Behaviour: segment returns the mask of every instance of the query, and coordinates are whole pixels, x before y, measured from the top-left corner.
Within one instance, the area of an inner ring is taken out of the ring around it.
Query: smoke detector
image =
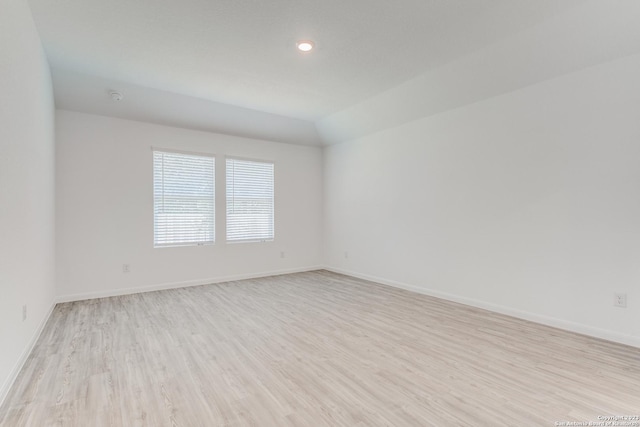
[[[110,91],[109,94],[112,100],[115,101],[121,101],[123,98],[123,94],[117,91]]]

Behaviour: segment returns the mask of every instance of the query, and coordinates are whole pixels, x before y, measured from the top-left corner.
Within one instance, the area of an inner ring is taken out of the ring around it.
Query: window
[[[215,240],[215,158],[210,156],[158,151],[153,150],[154,172],[154,247],[182,246],[212,244]]]
[[[226,207],[227,241],[231,242],[250,241],[265,241],[274,239],[274,164],[270,163],[230,158],[226,158]]]

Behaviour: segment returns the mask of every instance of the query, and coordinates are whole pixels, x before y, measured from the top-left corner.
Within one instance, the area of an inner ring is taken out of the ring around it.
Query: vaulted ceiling
[[[407,120],[424,106],[413,106],[412,112],[388,102],[391,91],[410,91],[414,100],[427,97],[436,104],[426,109],[433,112],[509,90],[601,60],[579,50],[575,59],[575,46],[603,38],[602,32],[619,28],[620,22],[638,18],[635,0],[605,2],[577,0],[272,0],[268,1],[248,0],[29,0],[53,72],[56,106],[62,108],[278,141],[315,145],[335,142],[378,130],[381,117],[394,122]],[[474,71],[464,68],[477,67],[481,77],[475,84],[485,84],[486,75],[505,73],[499,80],[513,83],[506,86],[494,85],[480,94],[473,90],[470,99],[458,93],[447,94],[447,87],[465,87]],[[615,39],[615,47],[625,43],[618,55],[635,51],[638,31],[630,27],[621,33],[603,35]],[[524,77],[513,77],[508,59],[516,53],[520,66],[527,66]],[[301,53],[294,48],[299,39],[312,39],[317,47],[310,53]],[[122,91],[124,100],[114,103],[108,96],[108,90]],[[577,19],[604,19],[606,28],[599,22],[573,22]],[[563,57],[553,47],[559,43],[570,57]],[[391,110],[381,112],[377,102]],[[633,39],[623,43],[617,36]],[[547,48],[553,57],[545,58]],[[606,51],[610,45],[596,47]],[[546,60],[554,64],[537,64]]]

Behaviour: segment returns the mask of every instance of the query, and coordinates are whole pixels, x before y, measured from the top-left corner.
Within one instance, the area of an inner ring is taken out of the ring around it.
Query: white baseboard
[[[172,289],[241,280],[318,270],[322,269],[418,293],[483,309],[553,327],[581,334],[640,348],[640,337],[623,334],[613,331],[593,327],[561,319],[519,310],[482,301],[455,295],[379,277],[327,266],[312,266],[301,268],[277,270],[257,273],[234,275],[190,281],[168,283],[132,288],[125,288],[113,290],[58,296],[55,300],[14,367],[10,375],[0,389],[0,406],[4,400],[36,343],[52,313],[56,303],[77,301],[89,299],[124,295],[168,289]]]
[[[60,303],[78,301],[90,299],[109,297],[156,291],[160,290],[173,289],[195,286],[249,279],[311,271],[322,269],[322,266],[312,266],[308,267],[278,270],[256,273],[233,275],[204,279],[160,284],[129,288],[124,288],[94,292],[82,293],[58,296],[55,302]]]
[[[10,374],[4,383],[0,388],[0,405],[1,407],[10,390],[31,353],[35,345],[51,315],[56,304],[55,299],[51,304],[46,314],[41,321],[38,327],[27,344],[18,360],[11,371]]]
[[[614,331],[597,328],[570,321],[515,309],[487,302],[442,292],[383,278],[346,270],[324,266],[325,270],[370,281],[442,299],[490,311],[572,332],[640,348],[640,337],[631,335],[623,334]]]

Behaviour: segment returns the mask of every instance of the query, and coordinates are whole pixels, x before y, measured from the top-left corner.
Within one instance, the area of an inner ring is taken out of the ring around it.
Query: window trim
[[[156,146],[151,146],[150,148],[152,152],[158,151],[161,152],[180,154],[206,157],[210,157],[216,159],[216,153],[191,151],[178,149],[160,147]]]

